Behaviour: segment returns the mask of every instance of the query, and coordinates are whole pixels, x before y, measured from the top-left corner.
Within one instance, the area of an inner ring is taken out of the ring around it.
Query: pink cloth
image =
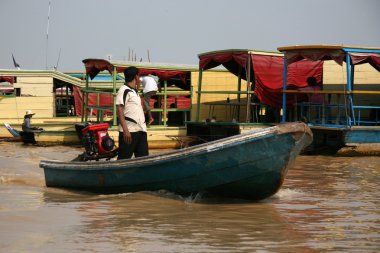
[[[323,94],[308,94],[309,100],[310,103],[317,104],[323,104],[325,103]],[[320,86],[308,86],[304,88],[299,88],[299,90],[310,91],[319,91],[321,90]]]

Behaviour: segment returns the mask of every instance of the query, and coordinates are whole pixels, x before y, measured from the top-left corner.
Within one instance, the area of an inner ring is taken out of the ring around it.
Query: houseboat
[[[32,125],[43,127],[46,131],[40,134],[36,134],[36,138],[43,143],[77,143],[78,141],[74,131],[72,131],[74,122],[80,122],[80,118],[76,117],[72,105],[74,104],[72,90],[73,86],[83,87],[82,82],[77,78],[71,76],[60,72],[47,70],[43,71],[35,70],[0,70],[0,84],[2,87],[7,86],[7,92],[0,92],[0,138],[12,138],[11,134],[4,125],[5,123],[20,131],[26,111],[31,109],[35,114],[32,120]]]
[[[242,133],[257,128],[263,128],[280,123],[282,100],[283,54],[278,52],[272,52],[249,49],[229,49],[225,50],[213,51],[199,54],[199,63],[198,88],[195,90],[197,103],[194,110],[194,120],[187,123],[187,127],[188,135],[194,135],[199,137],[208,141]],[[217,78],[207,76],[208,72],[214,68],[222,66],[237,78],[235,83],[231,85],[227,85]],[[304,62],[291,68],[300,68],[307,64],[307,68],[316,69],[321,67],[312,62]],[[302,73],[301,77],[294,82],[294,86],[301,86],[304,84],[299,79],[306,77],[308,73]]]
[[[0,138],[12,138],[11,134],[3,124],[7,124],[20,131],[26,110],[32,110],[35,114],[32,120],[32,124],[44,128],[44,132],[36,135],[36,142],[42,144],[79,144],[79,140],[75,130],[75,124],[88,121],[97,122],[109,122],[111,126],[110,133],[114,136],[118,135],[113,116],[113,101],[115,92],[124,82],[123,74],[117,74],[128,66],[135,66],[139,68],[141,73],[157,75],[161,79],[162,92],[150,102],[155,120],[148,130],[150,148],[159,147],[176,148],[186,144],[180,137],[186,135],[185,122],[193,118],[192,111],[195,102],[193,96],[193,88],[197,80],[198,67],[191,65],[144,63],[140,62],[122,62],[91,59],[86,61],[87,65],[93,62],[102,62],[109,66],[111,71],[102,71],[91,77],[93,73],[89,68],[87,72],[70,72],[64,73],[56,71],[14,70],[0,70],[0,84],[1,88],[0,99],[0,108],[2,112],[0,116]],[[217,69],[206,74],[223,82],[227,85],[235,82],[235,76],[222,69]],[[114,67],[117,71],[113,72]]]
[[[314,136],[313,149],[326,147],[341,154],[372,154],[376,155],[380,154],[380,54],[380,48],[375,48],[351,46],[319,45],[306,45],[302,46],[296,46],[278,47],[279,51],[284,53],[283,111],[282,122],[305,120],[312,129]],[[298,76],[300,72],[289,72],[291,67],[303,62],[313,62],[327,65],[323,69],[328,71],[309,74],[315,78],[319,87],[318,89],[288,89],[291,76]],[[311,101],[311,96],[319,96],[323,99],[318,102]]]

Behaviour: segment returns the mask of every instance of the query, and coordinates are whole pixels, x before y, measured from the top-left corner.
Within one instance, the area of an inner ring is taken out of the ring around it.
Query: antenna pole
[[[57,63],[54,69],[57,70],[58,68],[58,66],[60,58],[61,53],[61,49],[60,47],[58,58]]]
[[[51,0],[49,0],[48,12],[47,23],[46,41],[46,71],[48,68],[48,40],[49,24],[50,14],[51,4]]]

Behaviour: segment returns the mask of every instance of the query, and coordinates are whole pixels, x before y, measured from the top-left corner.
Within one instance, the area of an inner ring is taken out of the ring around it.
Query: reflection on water
[[[185,198],[165,191],[110,195],[100,195],[44,187],[44,173],[38,166],[40,159],[57,159],[68,160],[80,153],[80,149],[65,147],[37,147],[23,146],[18,143],[0,143],[0,247],[2,252],[376,252],[380,246],[380,230],[379,195],[380,157],[353,158],[316,156],[300,156],[286,178],[283,188],[273,197],[257,203],[246,202],[228,199],[216,199],[200,194]]]

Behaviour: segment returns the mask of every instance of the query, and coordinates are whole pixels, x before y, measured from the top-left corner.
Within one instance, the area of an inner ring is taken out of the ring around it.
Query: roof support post
[[[192,99],[193,101],[193,90],[194,90],[192,85],[190,85],[190,113],[192,112],[193,106]],[[189,119],[191,122],[191,115],[190,115],[190,119]]]
[[[167,126],[167,119],[168,121],[167,112],[167,80],[164,80],[164,100],[163,117],[163,125],[166,126]]]
[[[241,99],[241,93],[240,95],[241,88],[241,84],[242,76],[241,78],[242,72],[242,68],[239,64],[238,75],[238,86],[237,88],[239,92],[237,95],[237,102],[240,103]],[[239,109],[237,111],[237,121],[240,121],[240,107],[238,107]]]
[[[201,96],[202,80],[202,75],[203,69],[201,68],[199,68],[199,75],[198,82],[197,99],[197,107],[196,118],[196,122],[199,122],[200,112],[200,106]]]
[[[283,123],[286,122],[286,92],[283,91],[286,91],[287,83],[287,63],[286,52],[284,55],[284,60],[283,77],[283,86],[282,103],[282,121]]]
[[[85,104],[84,101],[85,103],[83,88],[82,91],[82,96],[81,100],[82,104],[81,111],[81,122],[85,121],[84,120],[84,108]],[[87,73],[85,77],[86,83],[88,82],[88,77]],[[87,84],[86,85],[87,87]]]
[[[239,64],[238,75],[238,87],[237,87],[239,92],[241,91],[241,84],[242,76],[241,78],[242,72],[242,68]],[[237,98],[238,102],[240,102],[240,98],[241,94],[239,93],[238,93]]]
[[[113,85],[113,94],[112,92],[113,98],[113,109],[112,107],[113,113],[113,126],[116,126],[117,124],[117,117],[116,100],[116,94],[117,96],[116,89],[116,81],[117,71],[115,66],[114,66],[112,75]]]
[[[353,105],[353,96],[352,92],[353,88],[353,68],[351,64],[351,61],[350,56],[348,52],[346,52],[346,63],[347,81],[347,89],[349,93],[348,97],[349,103],[350,112],[351,116],[349,117],[348,124],[349,127],[356,124],[355,119],[355,117]]]
[[[70,116],[70,114],[69,109],[70,111],[69,104],[69,98],[70,100],[68,89],[69,91],[69,88],[67,84],[66,85],[65,90],[66,94],[64,95],[66,95],[66,99],[65,103],[66,107],[66,116]]]
[[[87,113],[88,105],[88,97],[89,81],[89,76],[87,73],[86,78],[86,85],[84,93],[85,97],[84,99],[85,99],[84,103],[82,107],[84,109],[84,113],[81,115],[84,115],[84,118],[87,123],[88,119],[88,115]]]
[[[251,112],[250,108],[251,102],[250,98],[251,82],[251,54],[248,54],[248,59],[246,68],[247,78],[247,107],[246,118],[246,122],[250,122],[251,117]]]

